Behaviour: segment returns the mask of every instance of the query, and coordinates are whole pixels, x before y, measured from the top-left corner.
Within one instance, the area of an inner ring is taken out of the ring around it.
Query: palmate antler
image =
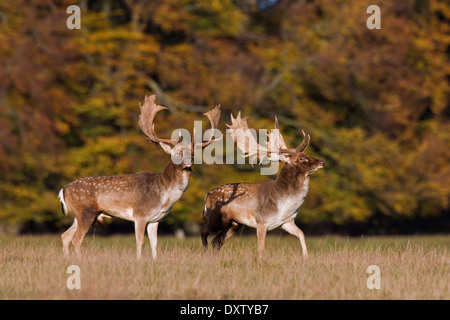
[[[247,117],[241,119],[241,113],[240,111],[235,119],[231,113],[231,125],[226,124],[235,144],[240,149],[243,154],[243,157],[251,157],[250,162],[251,164],[256,157],[261,159],[261,163],[268,153],[268,148],[261,145],[257,142],[254,136],[250,130],[247,123]]]
[[[214,130],[217,129],[220,117],[221,109],[221,108],[220,104],[219,104],[209,111],[202,114],[204,115],[209,119],[211,126],[211,133],[210,138],[207,142],[202,142],[200,145],[201,148],[204,148],[216,140],[214,136]],[[192,143],[193,143],[194,136],[193,134]]]
[[[291,149],[287,147],[281,134],[279,130],[279,123],[277,118],[275,115],[275,120],[274,129],[268,134],[269,140],[268,144],[270,147],[269,151],[274,150],[271,152],[294,154],[292,153],[304,152],[309,145],[310,139],[310,135],[305,134],[304,130],[301,130],[303,135],[303,140],[296,149]]]
[[[287,162],[288,158],[285,156],[305,151],[309,144],[310,136],[305,134],[302,129],[303,137],[302,143],[296,149],[288,148],[279,130],[279,123],[276,116],[275,119],[274,129],[270,130],[268,134],[268,139],[267,148],[257,142],[254,136],[248,126],[247,121],[247,117],[241,119],[241,115],[240,111],[235,119],[231,114],[231,125],[227,125],[230,130],[229,131],[236,145],[241,151],[244,157],[250,157],[252,163],[253,159],[258,158],[260,159],[260,164],[265,159],[272,161],[280,161]]]
[[[168,139],[162,139],[157,137],[154,131],[154,120],[156,113],[167,108],[163,106],[155,104],[156,95],[152,95],[150,96],[145,96],[144,106],[139,103],[140,108],[139,125],[141,129],[148,139],[156,144],[160,142],[167,144],[173,147],[177,145],[179,141]]]
[[[182,140],[181,135],[179,140],[164,139],[158,138],[154,130],[154,119],[157,113],[162,110],[167,109],[166,107],[159,105],[155,104],[156,95],[152,95],[150,96],[145,96],[144,105],[139,104],[141,112],[139,118],[139,125],[143,132],[149,140],[155,143],[159,143],[161,142],[170,146],[173,148]],[[213,134],[214,129],[217,129],[218,124],[220,117],[221,109],[220,105],[216,105],[215,107],[208,112],[203,114],[210,120],[212,132],[210,139],[205,142],[198,143],[195,147],[204,148],[216,140]],[[194,133],[192,136],[191,147],[193,151],[194,145]]]

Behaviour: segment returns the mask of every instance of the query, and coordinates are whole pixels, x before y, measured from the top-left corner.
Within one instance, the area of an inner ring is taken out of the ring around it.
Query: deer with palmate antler
[[[310,136],[303,132],[303,142],[295,149],[287,148],[283,138],[280,133],[278,121],[275,116],[275,129],[269,132],[267,146],[260,145],[250,131],[247,124],[246,118],[242,119],[240,113],[235,120],[231,114],[232,125],[228,125],[230,133],[236,145],[243,153],[245,157],[267,158],[271,161],[281,161],[286,164],[280,171],[276,180],[265,180],[252,183],[232,183],[214,189],[206,195],[203,216],[206,223],[200,228],[201,238],[205,251],[208,250],[207,236],[211,234],[217,234],[212,241],[213,249],[218,251],[224,243],[234,235],[242,224],[257,229],[258,251],[258,258],[262,259],[264,251],[266,232],[280,226],[289,233],[298,237],[301,244],[303,256],[307,257],[308,253],[303,232],[296,225],[294,220],[308,192],[310,175],[325,165],[323,161],[312,157],[304,153],[309,144]]]
[[[134,221],[137,247],[137,259],[141,258],[146,228],[149,238],[153,259],[156,259],[157,232],[158,222],[168,214],[174,203],[180,199],[187,187],[190,179],[194,148],[204,148],[215,140],[212,134],[209,141],[194,144],[194,134],[190,144],[186,145],[181,144],[182,137],[176,140],[158,138],[154,130],[154,120],[156,113],[166,108],[155,103],[156,96],[145,97],[144,105],[140,107],[139,126],[150,141],[161,145],[165,152],[171,154],[171,159],[163,171],[159,173],[145,172],[120,176],[103,176],[82,178],[72,182],[61,189],[59,195],[63,212],[66,216],[70,210],[74,217],[73,225],[62,235],[63,250],[65,255],[69,254],[70,243],[72,243],[77,255],[81,257],[81,246],[83,238],[91,226],[100,215],[110,216]],[[205,114],[209,119],[213,130],[217,127],[220,115],[220,105]],[[175,163],[172,159],[184,159]]]

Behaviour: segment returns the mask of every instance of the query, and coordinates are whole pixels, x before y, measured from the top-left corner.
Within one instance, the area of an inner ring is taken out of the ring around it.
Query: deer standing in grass
[[[325,165],[323,161],[312,157],[304,153],[309,144],[310,136],[306,136],[302,129],[304,141],[295,149],[287,148],[283,138],[280,133],[278,121],[275,116],[275,129],[268,134],[268,142],[267,147],[260,145],[249,130],[246,119],[241,119],[240,112],[235,120],[231,114],[232,125],[227,125],[236,145],[243,153],[245,157],[258,157],[262,160],[266,157],[272,161],[281,161],[286,163],[275,180],[265,180],[252,183],[236,183],[224,185],[214,189],[206,195],[203,216],[206,223],[200,228],[201,238],[205,251],[208,250],[207,236],[211,234],[217,234],[212,241],[213,249],[218,251],[224,243],[234,235],[242,224],[257,229],[258,251],[258,258],[262,259],[264,251],[266,232],[280,226],[289,233],[299,238],[304,258],[308,256],[304,234],[296,225],[294,220],[308,192],[310,175]]]
[[[74,217],[73,225],[62,235],[63,253],[68,256],[71,242],[77,255],[81,257],[81,246],[83,238],[91,226],[100,215],[110,216],[134,221],[137,247],[137,259],[141,258],[146,228],[149,238],[153,259],[156,259],[157,229],[159,221],[167,215],[175,202],[179,200],[188,186],[193,161],[194,147],[204,148],[215,140],[212,135],[209,141],[198,143],[194,146],[194,137],[189,145],[181,145],[181,135],[178,141],[158,138],[154,131],[154,120],[156,113],[166,108],[155,103],[156,96],[145,97],[144,105],[140,107],[139,126],[150,141],[160,144],[166,153],[171,154],[171,159],[162,173],[145,172],[120,176],[103,176],[82,178],[72,182],[61,189],[59,195],[63,212],[66,216],[70,210]],[[209,118],[213,131],[217,126],[220,115],[220,106],[216,106],[214,109],[204,114]],[[175,155],[184,161],[173,161]]]

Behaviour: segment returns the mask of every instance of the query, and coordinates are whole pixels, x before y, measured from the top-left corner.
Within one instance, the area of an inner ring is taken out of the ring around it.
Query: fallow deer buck
[[[149,238],[153,259],[156,259],[157,232],[158,222],[168,214],[174,203],[180,199],[187,187],[189,182],[194,151],[194,147],[204,148],[216,139],[211,135],[210,141],[195,144],[193,135],[190,145],[181,145],[181,135],[179,140],[163,139],[158,138],[154,130],[154,120],[156,113],[166,108],[155,103],[156,96],[145,97],[144,105],[140,107],[139,126],[150,141],[161,145],[165,152],[171,154],[171,159],[163,171],[159,173],[145,172],[120,176],[103,176],[82,178],[72,182],[61,189],[59,195],[63,212],[66,216],[70,210],[74,217],[73,225],[62,235],[63,253],[68,256],[71,242],[77,255],[81,257],[81,244],[86,233],[99,215],[105,215],[134,221],[137,247],[137,259],[141,258],[146,228]],[[213,130],[217,127],[220,115],[220,105],[205,114],[209,119]],[[191,161],[182,161],[178,164],[174,163],[173,156],[177,156]]]
[[[280,171],[276,180],[265,180],[252,183],[232,183],[214,189],[206,195],[203,216],[206,223],[200,228],[201,238],[205,251],[208,250],[207,236],[211,234],[217,234],[212,241],[213,249],[218,251],[224,243],[234,235],[242,224],[257,229],[258,251],[258,258],[262,259],[264,251],[266,232],[280,226],[289,233],[298,237],[302,248],[303,257],[308,257],[307,249],[303,232],[296,225],[294,221],[299,209],[306,197],[309,186],[309,176],[314,172],[324,166],[324,162],[314,158],[304,153],[309,144],[310,136],[306,136],[302,129],[303,141],[296,149],[287,148],[283,138],[280,133],[278,121],[275,116],[275,130],[271,130],[268,136],[267,147],[260,145],[249,130],[246,118],[242,119],[240,113],[235,120],[231,114],[232,125],[228,125],[230,133],[236,145],[243,153],[245,157],[267,158],[272,161],[281,161],[286,163]]]

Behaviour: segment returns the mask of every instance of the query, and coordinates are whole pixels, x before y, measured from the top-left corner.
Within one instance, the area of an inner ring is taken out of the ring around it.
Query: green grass
[[[449,256],[450,236],[381,237],[357,238],[329,237],[306,237],[310,257],[306,261],[301,258],[301,249],[298,241],[295,237],[271,235],[267,238],[264,262],[256,261],[256,236],[235,237],[226,243],[219,254],[204,254],[199,236],[182,240],[162,236],[158,238],[158,261],[152,262],[148,241],[145,245],[143,261],[136,261],[134,235],[103,237],[88,235],[83,245],[83,258],[79,261],[74,255],[68,259],[63,257],[59,236],[0,237],[0,299],[450,299]],[[369,290],[366,285],[368,275],[365,271],[369,265],[378,265],[381,270],[381,290]],[[70,275],[66,273],[67,267],[73,264],[79,265],[81,272],[81,290],[69,290],[65,284]]]

